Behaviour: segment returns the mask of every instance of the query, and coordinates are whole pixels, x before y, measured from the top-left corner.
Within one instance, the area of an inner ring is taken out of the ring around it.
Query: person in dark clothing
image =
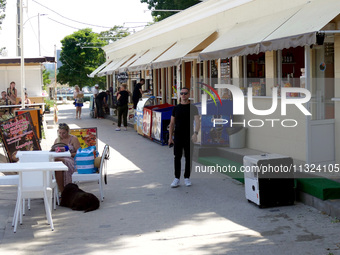
[[[117,106],[118,116],[118,126],[116,129],[116,131],[120,131],[121,129],[121,122],[123,116],[123,118],[124,131],[127,131],[127,124],[128,106],[128,102],[129,92],[126,90],[127,86],[126,84],[122,84],[120,87],[120,91],[117,94],[117,102],[118,108]]]
[[[103,119],[104,117],[103,105],[104,106],[108,105],[107,104],[107,98],[110,93],[108,89],[107,91],[100,92],[96,97],[95,99],[97,111],[97,117]]]
[[[141,98],[143,93],[142,88],[142,87],[145,83],[145,81],[146,80],[142,79],[141,78],[140,83],[137,83],[134,88],[132,98],[133,102],[134,106],[133,104],[134,109],[136,109],[138,103],[140,98]]]
[[[176,105],[173,110],[170,123],[169,134],[169,145],[174,144],[174,168],[175,178],[171,185],[172,188],[176,188],[180,185],[181,165],[181,159],[184,151],[185,160],[185,164],[184,181],[186,186],[191,186],[190,175],[191,171],[193,148],[193,142],[197,142],[197,137],[200,127],[200,119],[198,113],[197,107],[191,104],[189,100],[189,89],[184,87],[180,93],[180,104]],[[194,120],[195,122],[195,130],[193,133],[194,127]]]

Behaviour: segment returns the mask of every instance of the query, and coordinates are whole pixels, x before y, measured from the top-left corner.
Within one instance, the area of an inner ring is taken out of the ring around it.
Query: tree
[[[51,80],[49,79],[50,73],[49,71],[43,70],[43,89],[46,90],[46,86],[51,83]]]
[[[121,26],[114,26],[114,27],[107,31],[104,31],[99,34],[99,38],[103,41],[106,41],[107,44],[109,44],[120,39],[121,38],[130,35],[130,31],[129,33],[128,29],[123,29],[123,27]]]
[[[6,0],[0,0],[0,31],[1,29],[2,21],[4,20],[5,16],[4,11],[5,13],[6,5]],[[2,55],[2,53],[5,49],[5,47],[0,47],[0,55]]]
[[[148,8],[149,10],[153,9],[157,10],[183,10],[188,8],[201,2],[200,0],[140,0],[142,4],[143,3],[147,3],[148,4]],[[162,20],[178,12],[161,12],[153,11],[152,14],[153,17],[155,22]]]
[[[87,86],[92,86],[95,84],[103,85],[105,82],[105,77],[101,77],[89,78],[87,75],[91,73],[100,65],[105,62],[105,58],[104,51],[100,48],[106,44],[106,42],[98,38],[99,34],[92,32],[92,29],[87,28],[78,31],[66,37],[61,41],[62,45],[62,50],[60,56],[60,60],[63,65],[59,68],[59,72],[57,76],[58,83],[65,84],[67,83],[71,86],[79,85],[80,88]]]
[[[4,14],[6,7],[6,0],[0,0],[0,30],[1,28],[2,22],[5,17],[5,14]]]

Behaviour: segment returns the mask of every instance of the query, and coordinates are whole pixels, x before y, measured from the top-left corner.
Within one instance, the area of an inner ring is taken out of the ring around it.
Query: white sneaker
[[[184,182],[185,180],[185,185],[188,187],[192,185],[192,184],[189,178],[185,178]]]
[[[180,184],[180,179],[176,178],[175,178],[171,184],[171,188],[175,188],[179,186]]]
[[[124,127],[124,131],[127,131],[127,127]]]
[[[116,128],[115,131],[120,131],[121,129],[120,128]]]

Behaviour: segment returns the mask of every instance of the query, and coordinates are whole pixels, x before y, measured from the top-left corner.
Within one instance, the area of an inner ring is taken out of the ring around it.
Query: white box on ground
[[[263,154],[261,155],[254,155],[244,156],[243,161],[244,170],[245,192],[246,199],[260,206],[260,207],[269,205],[270,206],[290,204],[293,204],[295,199],[294,180],[291,166],[293,165],[293,158],[278,154]],[[287,169],[291,171],[287,172],[282,171],[287,170]]]

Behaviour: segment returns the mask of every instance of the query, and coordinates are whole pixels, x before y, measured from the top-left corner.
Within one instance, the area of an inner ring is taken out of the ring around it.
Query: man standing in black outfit
[[[172,144],[174,145],[174,160],[175,178],[171,185],[172,188],[176,188],[180,185],[181,165],[181,159],[184,151],[185,160],[185,164],[184,181],[186,186],[191,186],[190,175],[191,171],[193,148],[193,142],[196,142],[199,129],[200,129],[200,120],[196,106],[190,104],[189,97],[189,89],[185,87],[181,89],[180,96],[180,104],[176,105],[173,110],[170,123],[169,134],[169,145]],[[194,119],[195,121],[195,132],[194,129]],[[174,139],[172,138],[174,133]]]
[[[100,92],[96,97],[95,99],[97,111],[97,116],[99,119],[103,119],[104,117],[104,113],[103,108],[104,104],[106,107],[107,103],[107,97],[110,93],[110,91],[108,90],[106,91]]]
[[[125,83],[120,86],[120,90],[117,94],[117,101],[118,109],[117,107],[118,115],[118,126],[116,129],[116,131],[120,131],[121,129],[121,127],[122,117],[123,119],[124,130],[127,131],[127,125],[128,107],[128,101],[129,93],[126,89],[127,87],[127,83],[126,85]]]
[[[142,96],[143,90],[142,92],[142,87],[145,83],[145,81],[146,80],[142,79],[141,78],[140,83],[137,83],[134,88],[132,98],[134,106],[133,106],[135,110],[136,108],[139,100]]]

